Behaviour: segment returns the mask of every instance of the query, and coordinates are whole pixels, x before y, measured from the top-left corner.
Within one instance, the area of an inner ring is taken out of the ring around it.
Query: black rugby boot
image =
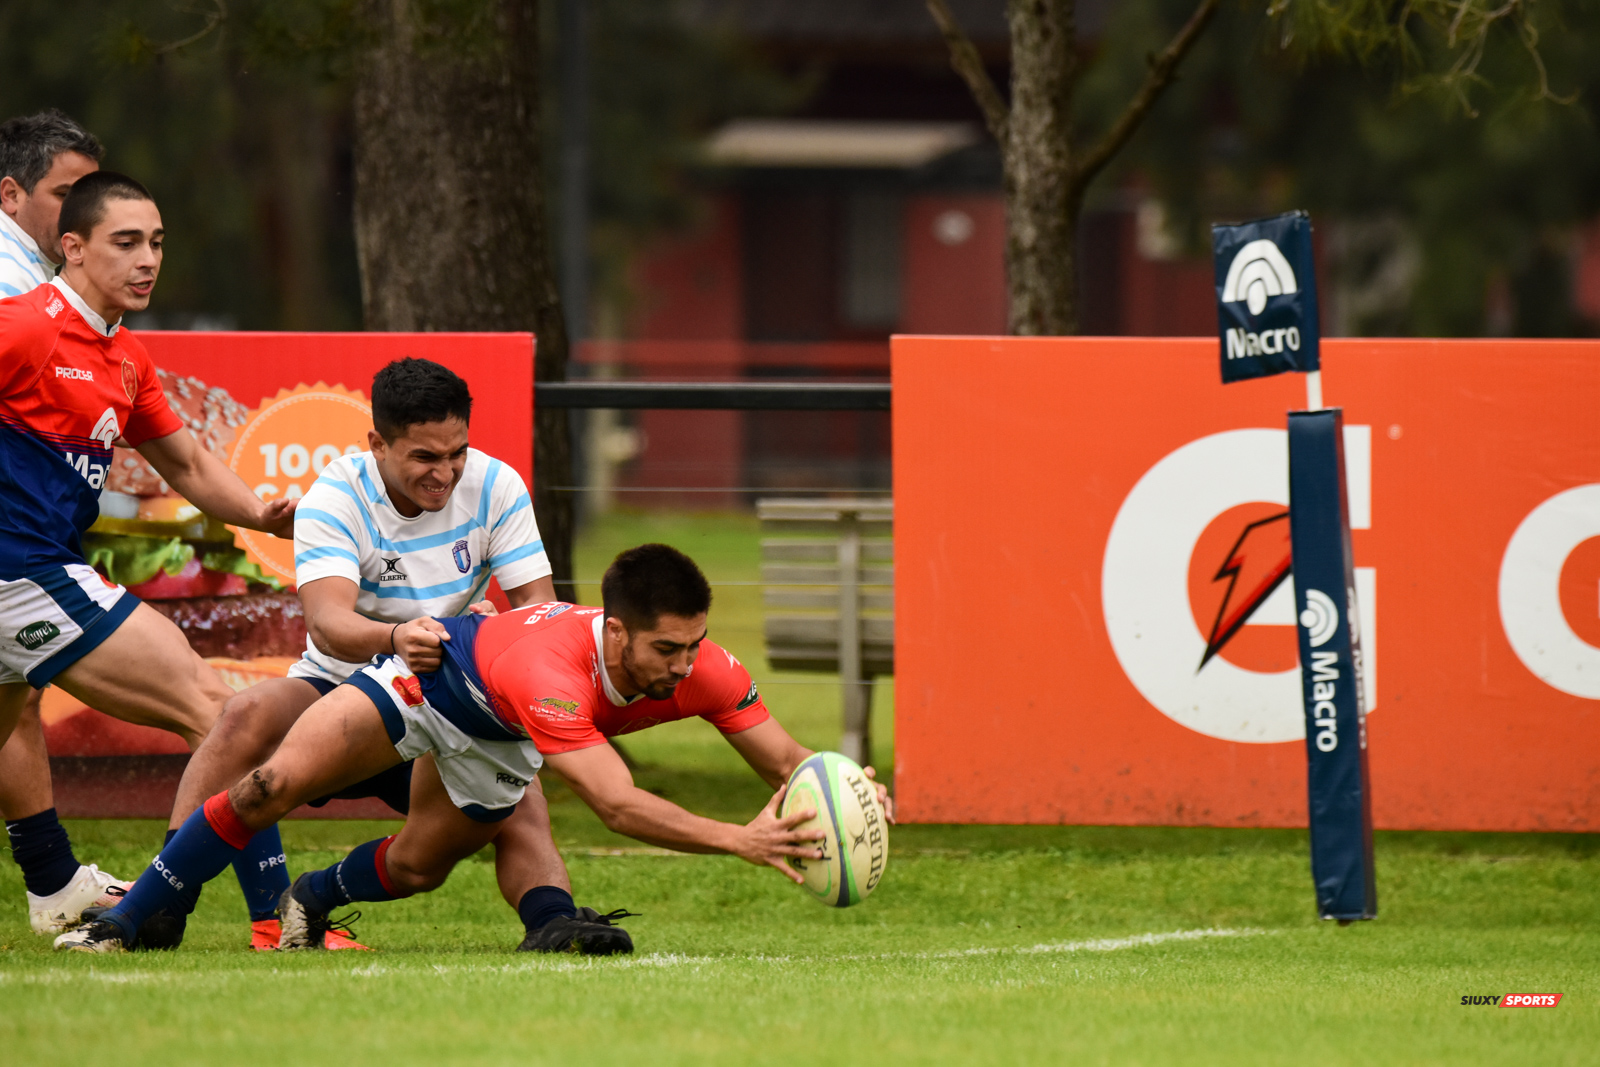
[[[622,919],[639,916],[624,909],[618,909],[603,915],[589,907],[580,907],[576,917],[560,917],[537,929],[529,931],[517,950],[549,953],[568,952],[596,956],[607,956],[615,954],[632,954],[634,946],[630,935],[617,924]]]

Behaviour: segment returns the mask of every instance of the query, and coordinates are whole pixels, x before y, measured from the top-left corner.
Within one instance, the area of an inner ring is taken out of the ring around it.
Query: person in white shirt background
[[[17,297],[53,280],[64,260],[58,225],[62,202],[78,178],[98,170],[103,150],[98,140],[62,112],[52,109],[0,123],[0,298]],[[56,813],[40,716],[40,690],[31,694],[13,732],[0,751],[0,812],[5,818],[13,856],[23,871],[32,928],[40,934],[56,933],[75,923],[84,907],[114,905],[128,884],[93,866],[79,863]]]

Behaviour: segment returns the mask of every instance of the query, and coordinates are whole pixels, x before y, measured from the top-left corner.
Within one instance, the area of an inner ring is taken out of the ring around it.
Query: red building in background
[[[631,275],[636,299],[624,340],[586,344],[579,355],[593,373],[676,379],[803,378],[886,380],[891,334],[997,334],[1005,332],[1004,213],[999,160],[966,88],[950,70],[945,46],[920,0],[871,3],[743,3],[730,7],[707,0],[706,17],[730,18],[780,66],[806,64],[826,70],[806,109],[788,119],[736,120],[715,133],[708,144],[704,210],[698,224],[640,256]],[[590,437],[591,467],[632,454],[614,474],[630,505],[721,507],[746,503],[758,492],[890,489],[889,416],[886,412],[638,412],[629,433],[617,434],[614,420],[597,419]],[[1215,330],[1210,262],[1178,259],[1160,232],[1160,209],[1132,193],[1086,215],[1081,231],[1082,317],[1085,334],[1200,335]],[[972,2],[954,5],[1002,85],[1008,84],[1003,4]],[[1087,36],[1097,31],[1103,5],[1080,4],[1080,21]]]

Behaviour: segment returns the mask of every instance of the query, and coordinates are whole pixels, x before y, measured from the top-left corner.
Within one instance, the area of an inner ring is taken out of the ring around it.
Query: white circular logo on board
[[[1578,546],[1600,536],[1600,484],[1591,484],[1563,491],[1541,503],[1522,521],[1506,546],[1499,574],[1499,610],[1504,631],[1516,655],[1531,672],[1551,687],[1577,697],[1600,700],[1600,648],[1576,633],[1563,604],[1562,573]],[[1578,592],[1582,602],[1600,615],[1600,583]]]
[[[1196,545],[1214,519],[1233,508],[1257,502],[1288,507],[1287,432],[1264,428],[1227,431],[1190,442],[1160,460],[1142,476],[1122,503],[1108,538],[1102,571],[1102,603],[1108,634],[1116,657],[1131,683],[1152,706],[1179,724],[1207,736],[1232,742],[1273,743],[1304,740],[1305,726],[1299,667],[1272,671],[1248,670],[1214,654],[1190,604],[1189,572]],[[1370,427],[1346,427],[1346,455],[1353,527],[1370,526]],[[1357,572],[1365,658],[1372,667],[1363,677],[1369,711],[1375,703],[1374,575],[1368,567]],[[1250,619],[1291,626],[1296,620],[1292,595],[1283,588],[1284,618]],[[1323,609],[1336,626],[1338,609],[1331,597]],[[1258,605],[1265,609],[1276,595]]]

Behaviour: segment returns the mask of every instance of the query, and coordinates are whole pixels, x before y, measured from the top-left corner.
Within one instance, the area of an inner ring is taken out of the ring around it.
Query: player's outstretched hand
[[[868,766],[863,769],[868,778],[873,778],[879,801],[884,810],[887,821],[892,825],[895,821],[893,801],[885,784],[875,782],[876,773],[874,767]]]
[[[284,539],[294,539],[294,513],[298,503],[298,499],[280,499],[264,503],[256,527],[262,531]]]
[[[434,672],[440,667],[443,655],[442,642],[449,639],[447,631],[439,620],[429,617],[422,617],[399,625],[393,633],[395,651],[413,674]]]
[[[745,826],[740,845],[734,853],[754,865],[770,865],[798,884],[803,884],[803,877],[784,861],[791,856],[813,859],[823,858],[822,850],[807,842],[822,841],[824,834],[820,826],[803,831],[795,828],[815,817],[817,812],[812,808],[802,809],[780,818],[778,813],[787,785],[778,790],[757,817]]]
[[[485,599],[468,606],[468,611],[473,614],[490,616],[498,614],[498,610],[492,601]]]

